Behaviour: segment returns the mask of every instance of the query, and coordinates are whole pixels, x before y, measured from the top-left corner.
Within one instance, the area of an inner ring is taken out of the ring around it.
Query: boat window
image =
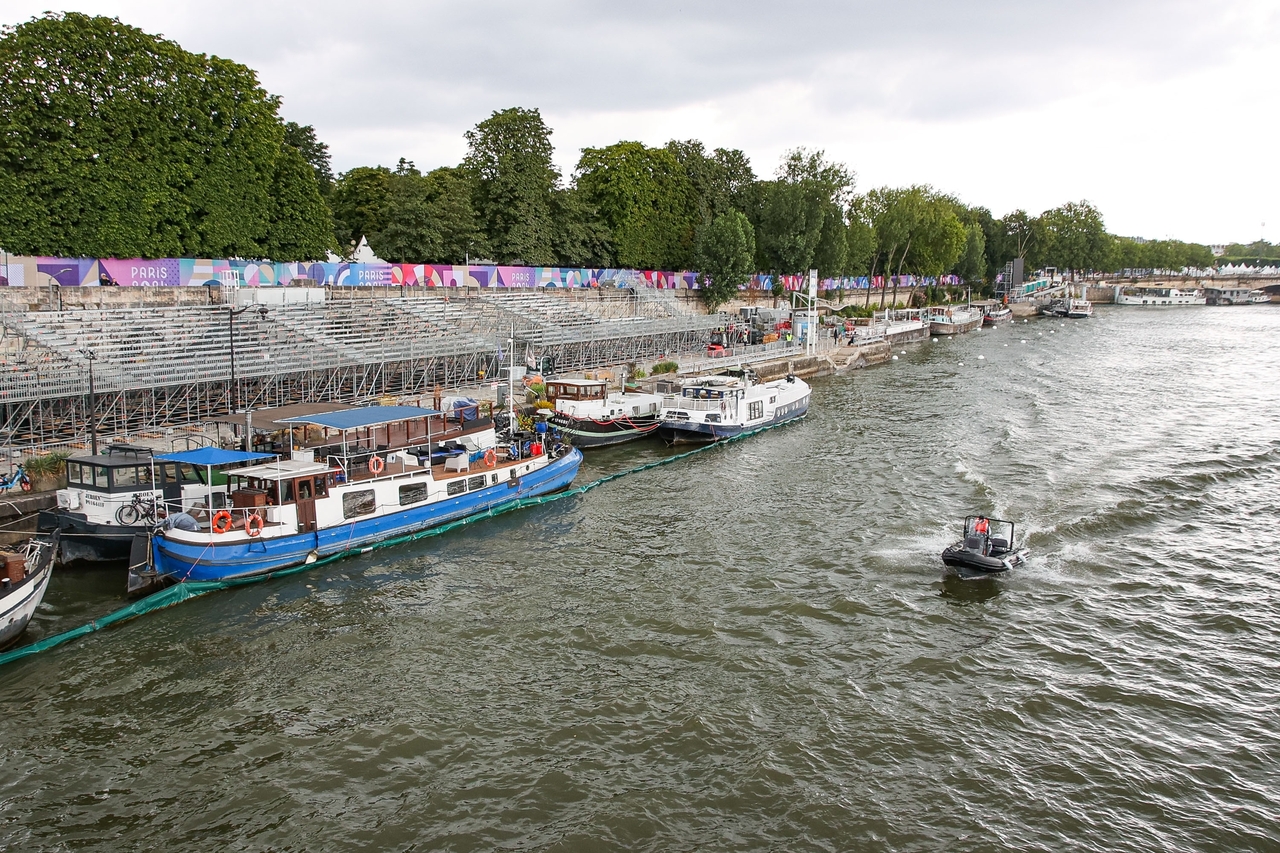
[[[93,486],[105,489],[109,488],[109,477],[108,470],[104,467],[96,465],[92,466],[93,476]]]
[[[473,477],[468,480],[468,487],[470,490],[483,489],[486,485],[486,477],[482,474],[481,476]]]
[[[749,419],[757,419],[763,417],[763,402],[759,401],[754,401],[749,404]]]
[[[203,479],[197,473],[197,467],[184,463],[164,465],[164,476],[167,482],[198,483],[203,483]]]
[[[297,494],[299,500],[308,500],[312,498],[312,486],[313,484],[311,479],[301,479],[297,481]]]
[[[343,495],[343,518],[352,518],[372,514],[376,509],[375,492],[371,489],[347,493]]]
[[[466,480],[459,478],[448,482],[446,490],[448,496],[454,496],[464,493],[466,489]]]
[[[490,475],[490,483],[496,485],[498,481],[498,477],[497,473],[495,473]]]
[[[69,485],[75,485],[81,483],[81,464],[70,461],[66,463],[67,476]]]
[[[401,506],[419,503],[428,499],[428,484],[425,482],[420,482],[404,485],[399,487],[399,502]]]
[[[122,488],[150,485],[150,472],[149,467],[126,467],[111,469],[113,487]]]
[[[315,489],[314,493],[317,498],[326,497],[328,493],[326,478],[325,476],[319,476],[315,478]]]

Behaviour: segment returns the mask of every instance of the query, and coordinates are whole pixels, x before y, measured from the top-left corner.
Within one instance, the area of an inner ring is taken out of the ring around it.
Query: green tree
[[[693,246],[699,222],[694,190],[685,169],[671,150],[649,148],[638,142],[623,141],[604,148],[584,148],[576,170],[576,186],[586,202],[594,207],[610,232],[617,263],[622,266],[657,269],[687,269],[693,262]]]
[[[1036,232],[1034,226],[1034,219],[1027,214],[1025,210],[1018,209],[1008,214],[1000,221],[1003,238],[1001,242],[1005,257],[1004,261],[1000,262],[1001,267],[1007,262],[1016,258],[1022,258],[1034,267],[1034,254],[1036,250]]]
[[[952,197],[940,194],[928,186],[914,186],[905,188],[877,188],[867,194],[864,205],[875,232],[876,247],[872,259],[872,275],[879,264],[885,275],[899,276],[905,273],[927,276],[941,275],[957,263],[965,247],[967,233],[957,214],[958,202]],[[895,278],[892,300],[897,301],[897,282]],[[882,307],[887,293],[881,291]]]
[[[474,187],[468,172],[460,167],[442,167],[429,172],[423,179],[426,185],[431,218],[440,235],[440,251],[433,260],[453,264],[462,263],[470,257],[488,254],[488,246],[480,229],[477,215],[473,205]]]
[[[665,147],[676,159],[688,180],[687,213],[700,228],[709,224],[714,219],[734,209],[747,212],[745,191],[756,181],[746,154],[739,150],[718,148],[709,155],[701,142],[696,140],[678,141],[673,140]]]
[[[277,114],[278,100],[261,89],[253,71],[229,60],[189,53],[176,44],[107,18],[70,13],[46,15],[0,32],[0,244],[14,252],[71,256],[124,257],[202,256],[262,257],[269,248],[289,245],[300,252],[328,239],[298,232],[325,220],[314,196],[296,194],[289,184],[294,164],[281,162],[285,130]],[[272,194],[288,190],[291,203],[315,208],[289,212],[293,222],[286,227]]]
[[[295,148],[285,145],[277,159],[271,194],[274,203],[263,248],[266,256],[277,261],[308,261],[323,260],[335,246],[332,217],[322,198],[311,166]]]
[[[848,256],[848,227],[844,221],[839,209],[833,205],[825,211],[821,231],[814,252],[813,265],[821,279],[836,277],[846,275]]]
[[[970,208],[955,200],[954,211],[965,231],[964,242],[955,264],[948,271],[968,283],[974,285],[980,285],[987,278],[986,235],[982,220],[984,215],[990,220],[990,213],[982,208]]]
[[[358,245],[361,238],[381,232],[385,226],[386,206],[391,193],[393,176],[391,170],[382,166],[372,167],[356,167],[338,177],[331,199],[335,236],[343,255],[349,257]]]
[[[286,122],[284,126],[284,144],[297,150],[311,167],[320,192],[323,197],[328,198],[333,189],[334,179],[328,146],[317,139],[313,125],[300,125],[294,122]]]
[[[846,275],[860,276],[868,273],[873,255],[876,249],[876,236],[865,196],[857,196],[851,202],[849,207],[846,240]]]
[[[737,295],[740,287],[749,281],[754,269],[755,243],[753,229],[745,215],[735,210],[728,210],[700,232],[696,250],[696,264],[699,271],[700,296],[712,312]]]
[[[1208,269],[1214,266],[1215,260],[1211,249],[1208,245],[1190,243],[1184,245],[1184,262],[1186,266],[1195,269]]]
[[[1101,214],[1095,207],[1086,201],[1069,203],[1045,212],[1037,219],[1033,228],[1039,248],[1038,256],[1039,266],[1052,266],[1059,269],[1085,271],[1106,268],[1113,241],[1106,233]]]
[[[387,197],[380,209],[382,228],[368,235],[370,248],[380,257],[400,263],[427,263],[439,258],[443,249],[442,235],[432,215],[430,184],[410,161],[401,158],[389,181]]]
[[[554,244],[558,265],[572,267],[607,268],[615,266],[610,230],[594,206],[587,201],[582,191],[575,187],[556,191],[553,197],[553,213],[555,225]]]
[[[815,266],[822,245],[824,263],[843,266],[838,240],[843,227],[842,212],[849,202],[854,182],[854,174],[841,164],[828,162],[823,153],[796,149],[786,154],[774,180],[760,184],[760,199],[757,211],[757,255],[760,268],[783,274],[803,274]],[[832,217],[840,224],[823,227]]]
[[[500,263],[522,262],[532,266],[555,263],[554,228],[552,220],[553,193],[560,180],[552,161],[551,133],[537,109],[509,108],[495,113],[464,135],[469,145],[464,167],[472,174],[475,185],[475,207],[492,256]]]

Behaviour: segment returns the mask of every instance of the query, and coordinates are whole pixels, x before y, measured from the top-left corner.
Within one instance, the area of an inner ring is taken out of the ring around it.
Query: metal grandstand
[[[684,308],[673,294],[641,288],[576,293],[527,291],[330,301],[319,305],[284,305],[230,315],[232,306],[13,312],[0,314],[0,439],[15,449],[87,443],[89,384],[92,371],[99,435],[134,435],[200,423],[238,411],[305,402],[359,403],[387,396],[420,396],[498,377],[499,355],[523,364],[526,354],[551,357],[559,373],[650,359],[703,347],[710,330],[726,323],[723,315],[701,315]]]

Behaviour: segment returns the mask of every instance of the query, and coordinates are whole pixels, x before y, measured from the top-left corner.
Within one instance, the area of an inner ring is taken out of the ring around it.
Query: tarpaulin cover
[[[228,450],[212,447],[205,447],[192,450],[160,455],[154,457],[157,461],[185,463],[202,466],[214,466],[253,461],[269,458],[274,458],[275,454],[253,453]]]
[[[382,425],[406,420],[442,415],[440,411],[412,406],[369,406],[356,409],[290,418],[283,422],[309,425],[342,430],[348,430]]]

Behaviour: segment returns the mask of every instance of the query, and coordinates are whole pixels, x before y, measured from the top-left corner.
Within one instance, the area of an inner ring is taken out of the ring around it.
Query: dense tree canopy
[[[555,260],[552,214],[553,196],[559,182],[559,175],[552,162],[551,132],[536,109],[509,108],[495,113],[465,134],[469,149],[464,164],[474,180],[475,208],[488,243],[487,253],[500,263],[520,262],[532,265],[553,264]]]
[[[696,249],[695,259],[700,281],[702,299],[711,311],[734,297],[740,287],[748,282],[754,270],[755,241],[752,227],[746,216],[736,210],[730,209],[701,230]]]
[[[843,213],[854,185],[854,175],[841,164],[828,162],[823,153],[797,149],[787,153],[778,169],[776,180],[761,183],[755,221],[757,236],[757,262],[761,269],[784,274],[798,275],[806,273],[822,260],[826,274],[837,274],[843,271],[847,250]]]
[[[395,168],[359,165],[334,178],[328,147],[310,126],[281,120],[278,100],[260,88],[254,71],[226,59],[190,53],[171,42],[108,18],[65,12],[0,30],[0,245],[14,253],[109,257],[210,256],[313,260],[335,248],[349,256],[364,236],[377,254],[391,261],[457,263],[482,257],[503,263],[700,270],[717,302],[755,271],[799,276],[816,267],[822,277],[952,273],[969,282],[992,282],[1010,259],[1023,258],[1029,271],[1048,266],[1079,272],[1200,269],[1215,263],[1208,246],[1169,240],[1144,240],[1107,234],[1100,211],[1087,201],[1071,202],[1036,215],[1016,209],[1000,218],[926,186],[882,187],[854,196],[854,173],[818,151],[789,150],[771,179],[759,180],[742,150],[706,147],[699,140],[673,140],[658,148],[628,141],[582,150],[572,181],[564,186],[552,160],[551,131],[536,108],[499,110],[464,134],[469,149],[463,163],[426,172],[403,158]],[[1261,242],[1228,246],[1222,262],[1280,263],[1280,248]]]
[[[54,13],[5,30],[0,38],[0,244],[18,253],[131,257],[195,256],[254,257],[280,252],[279,260],[309,260],[330,243],[328,212],[318,194],[298,185],[299,173],[278,114],[278,100],[260,89],[254,71],[228,60],[190,53],[175,44],[109,18]],[[291,209],[283,209],[272,194],[282,192]]]
[[[638,142],[619,142],[606,148],[584,148],[576,170],[576,183],[585,200],[595,207],[611,232],[616,261],[620,266],[665,269],[686,267],[690,264],[695,233],[700,223],[694,188],[685,168],[670,149],[649,148]]]

